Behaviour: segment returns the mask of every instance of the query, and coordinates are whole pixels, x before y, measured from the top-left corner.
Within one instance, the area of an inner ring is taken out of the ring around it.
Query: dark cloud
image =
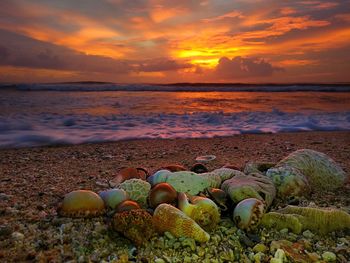
[[[89,55],[61,46],[42,41],[37,40],[21,35],[3,30],[0,30],[0,36],[1,40],[0,47],[0,65],[6,65],[22,67],[45,69],[66,70],[85,72],[89,72],[112,73],[117,74],[131,72],[146,72],[169,71],[191,67],[191,64],[183,63],[167,58],[161,58],[149,60],[118,60],[108,57],[93,55]]]
[[[181,63],[177,61],[170,59],[164,58],[160,58],[158,59],[154,59],[145,61],[136,66],[137,71],[149,72],[168,71],[178,70],[180,69],[192,67],[192,65],[187,63]]]
[[[271,76],[274,71],[280,71],[284,69],[280,68],[274,67],[263,59],[253,58],[245,58],[238,56],[231,59],[224,57],[220,58],[219,62],[215,70],[217,76],[223,79],[245,78],[248,77],[262,77]]]
[[[107,57],[91,55],[87,55],[83,53],[75,51],[71,49],[46,42],[37,40],[21,35],[3,30],[0,30],[0,36],[1,40],[0,47],[1,58],[0,63],[2,65],[7,65],[23,67],[36,68],[79,71],[90,72],[123,73],[129,71],[130,67],[126,61],[120,61]]]

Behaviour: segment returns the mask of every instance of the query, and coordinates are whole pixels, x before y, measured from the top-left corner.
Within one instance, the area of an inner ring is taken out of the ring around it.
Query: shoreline
[[[244,134],[227,137],[219,137],[207,139],[156,139],[134,140],[76,145],[53,146],[13,149],[0,149],[0,225],[6,226],[10,234],[14,231],[24,232],[25,237],[42,234],[47,230],[37,230],[39,233],[32,233],[26,228],[33,225],[48,224],[49,230],[53,223],[47,219],[56,218],[56,209],[65,194],[75,189],[87,189],[97,192],[106,189],[105,184],[123,167],[145,167],[151,172],[160,167],[169,164],[180,164],[190,168],[195,162],[196,156],[212,154],[216,155],[216,159],[207,165],[209,171],[227,164],[235,165],[241,169],[247,161],[261,161],[276,162],[297,149],[308,148],[322,152],[330,156],[349,174],[350,170],[350,132],[308,132],[265,134]],[[27,257],[37,257],[38,253],[47,254],[45,248],[41,248],[34,252],[20,246],[14,246],[13,240],[7,236],[8,232],[1,229],[0,234],[0,259],[17,260],[22,260]],[[323,206],[332,205],[350,211],[349,181],[346,188],[336,193],[329,193],[324,197],[315,193],[312,200],[316,205]],[[88,223],[88,220],[81,220],[65,218],[57,218],[60,223],[79,222]]]

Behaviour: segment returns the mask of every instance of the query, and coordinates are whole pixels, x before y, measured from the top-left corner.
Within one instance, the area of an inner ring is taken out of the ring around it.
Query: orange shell
[[[176,237],[187,237],[192,238],[199,242],[206,242],[210,239],[210,235],[201,228],[195,221],[173,206],[168,204],[160,204],[155,210],[153,216],[153,221],[157,231],[161,233],[168,231]]]
[[[144,168],[138,168],[128,167],[120,170],[118,174],[109,182],[112,187],[116,187],[117,186],[121,183],[127,180],[135,178],[138,179],[146,180],[147,176],[149,175],[148,171]]]
[[[58,209],[58,213],[63,216],[72,217],[89,217],[101,215],[105,210],[104,202],[101,197],[97,194],[91,191],[87,190],[77,190],[69,193],[65,195],[64,199],[61,205]]]

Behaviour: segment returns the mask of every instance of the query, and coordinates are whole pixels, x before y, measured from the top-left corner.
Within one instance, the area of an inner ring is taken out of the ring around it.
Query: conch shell
[[[171,205],[163,203],[158,206],[155,210],[153,216],[153,222],[156,229],[159,233],[163,233],[167,231],[174,235],[176,237],[188,237],[193,239],[199,242],[206,242],[210,239],[210,235],[205,231],[192,219],[183,213],[183,212]]]
[[[220,214],[218,206],[211,199],[199,196],[190,197],[190,203],[185,193],[178,193],[178,205],[179,209],[201,226],[201,227],[207,231],[213,230],[217,225],[220,220]]]

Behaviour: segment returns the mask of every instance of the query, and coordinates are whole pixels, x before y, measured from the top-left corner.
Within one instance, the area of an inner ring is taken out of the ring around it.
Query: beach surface
[[[75,238],[81,241],[85,238],[76,235],[83,235],[84,231],[76,227],[91,227],[96,230],[96,224],[103,228],[105,219],[79,219],[61,218],[57,216],[56,209],[65,194],[73,190],[82,189],[92,190],[96,192],[106,189],[107,182],[113,178],[122,167],[145,167],[151,172],[163,166],[170,164],[180,164],[189,168],[194,164],[196,156],[212,154],[216,156],[215,160],[207,164],[209,170],[221,167],[226,164],[232,164],[242,169],[247,161],[260,161],[277,162],[290,153],[298,149],[307,148],[322,152],[333,158],[348,174],[350,170],[350,132],[300,132],[296,133],[262,134],[246,134],[227,137],[204,139],[155,139],[122,141],[107,143],[10,149],[0,149],[0,261],[4,262],[21,261],[49,261],[56,262],[72,260],[78,260],[76,252],[72,249]],[[341,208],[348,212],[350,211],[350,197],[349,183],[344,189],[324,195],[313,194],[309,201],[323,207],[328,206]],[[120,237],[115,237],[115,246],[125,243],[130,249],[130,243]],[[97,261],[103,258],[107,261],[108,255],[103,254],[95,257],[91,256],[89,260]],[[66,234],[62,226],[70,225],[70,229]],[[80,261],[85,262],[86,258],[80,255]],[[113,243],[114,237],[108,234]],[[58,243],[49,242],[50,238]],[[83,256],[91,252],[82,252]]]

